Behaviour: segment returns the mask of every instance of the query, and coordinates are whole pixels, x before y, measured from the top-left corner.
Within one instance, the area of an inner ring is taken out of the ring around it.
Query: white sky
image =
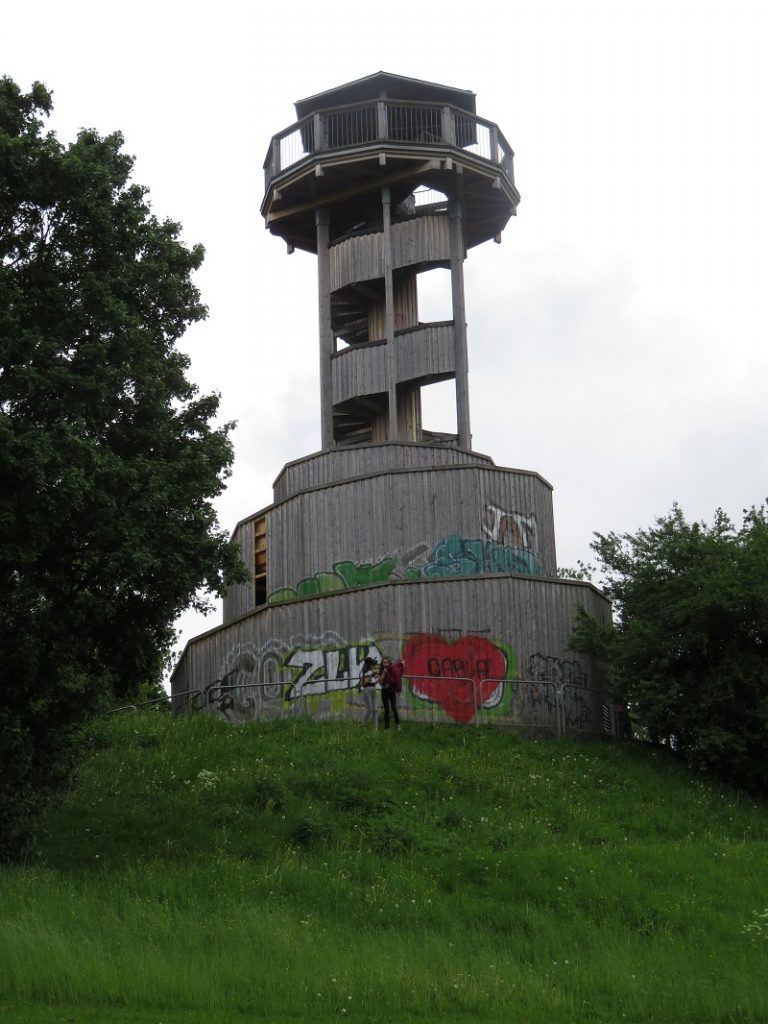
[[[271,136],[295,121],[293,101],[380,70],[475,91],[478,115],[497,122],[513,147],[522,202],[499,247],[490,243],[470,252],[466,272],[473,443],[499,465],[536,470],[554,485],[559,564],[590,560],[592,531],[635,531],[679,502],[690,519],[710,519],[719,505],[735,517],[768,495],[766,303],[768,275],[768,2],[755,0],[492,0],[481,5],[389,3],[268,4],[166,0],[119,5],[83,0],[39,0],[34,5],[5,4],[0,21],[0,69],[26,90],[36,78],[54,91],[53,129],[67,142],[80,126],[125,133],[126,151],[136,156],[134,179],[148,188],[155,212],[182,222],[185,242],[203,242],[208,256],[197,280],[211,315],[184,338],[192,378],[204,392],[220,390],[222,419],[237,419],[235,471],[217,508],[224,529],[272,501],[271,485],[284,463],[320,448],[315,259],[304,252],[287,257],[284,244],[265,230],[258,210],[263,194],[263,161]],[[181,620],[182,642],[221,620],[187,615]],[[427,425],[450,430],[439,404]]]

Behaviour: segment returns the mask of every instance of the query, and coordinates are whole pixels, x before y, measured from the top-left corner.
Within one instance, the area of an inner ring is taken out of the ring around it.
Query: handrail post
[[[323,123],[321,113],[315,113],[313,116],[313,152],[319,152],[325,148],[323,134]]]
[[[276,176],[281,171],[280,148],[280,136],[274,136],[272,140],[272,161],[271,159],[272,167],[272,177]]]
[[[388,139],[387,109],[385,100],[377,100],[377,131],[378,139],[383,140]]]
[[[499,164],[498,128],[495,124],[490,127],[490,158],[494,164]]]
[[[441,123],[442,139],[443,143],[452,146],[456,145],[456,138],[454,117],[450,107],[444,105],[441,109]]]

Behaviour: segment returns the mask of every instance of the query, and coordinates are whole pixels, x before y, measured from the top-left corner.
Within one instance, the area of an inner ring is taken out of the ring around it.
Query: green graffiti
[[[357,563],[347,560],[334,563],[331,572],[319,572],[298,582],[295,587],[280,588],[269,595],[268,604],[276,604],[296,598],[311,597],[397,579],[413,580],[425,578],[440,578],[497,573],[517,573],[531,575],[543,575],[542,569],[533,553],[526,548],[501,544],[495,541],[477,538],[467,539],[452,535],[438,542],[431,551],[423,567],[409,565],[404,568],[395,557],[386,557],[375,563]]]
[[[294,588],[281,588],[271,593],[268,598],[268,603],[275,604],[298,597],[310,597],[387,581],[393,577],[398,564],[396,558],[388,557],[376,563],[355,563],[351,561],[343,561],[334,563],[332,572],[319,572],[310,577],[300,580]],[[405,578],[420,578],[419,569],[408,568],[405,573]]]
[[[356,564],[350,561],[335,563],[333,569],[336,576],[340,577],[346,587],[351,588],[374,583],[384,582],[389,579],[397,565],[395,558],[385,558],[375,564]]]
[[[301,580],[296,587],[296,596],[304,597],[317,595],[345,589],[344,582],[335,573],[322,572],[316,574],[312,577]]]

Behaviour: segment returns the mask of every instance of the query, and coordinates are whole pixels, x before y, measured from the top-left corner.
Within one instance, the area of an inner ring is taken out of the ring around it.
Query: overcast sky
[[[390,3],[267,4],[162,0],[124,4],[40,0],[30,5],[4,3],[0,29],[0,69],[26,90],[39,79],[55,92],[51,125],[64,142],[80,127],[122,131],[136,161],[134,179],[149,188],[154,212],[181,222],[186,243],[203,242],[208,256],[197,279],[211,316],[184,337],[193,379],[203,392],[220,391],[222,420],[237,419],[234,472],[217,509],[223,529],[272,502],[271,484],[284,464],[320,448],[315,257],[299,252],[289,257],[282,242],[265,231],[259,212],[263,191],[263,162],[271,136],[295,121],[293,101],[381,70],[474,91],[479,115],[497,123],[516,152],[516,180],[523,199],[499,246],[489,243],[470,252],[466,269],[473,446],[503,466],[536,470],[553,484],[559,565],[590,559],[592,531],[635,531],[679,502],[689,518],[710,520],[718,505],[735,517],[768,495],[766,300],[768,295],[768,4],[763,0],[496,0],[481,5]],[[440,394],[428,407],[427,426],[450,430],[452,401]],[[188,615],[181,621],[182,642],[221,620]]]

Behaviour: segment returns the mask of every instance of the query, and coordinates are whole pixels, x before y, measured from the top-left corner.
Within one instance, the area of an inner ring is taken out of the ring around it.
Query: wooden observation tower
[[[568,651],[578,605],[609,622],[610,604],[590,584],[557,578],[552,488],[537,472],[496,466],[490,457],[471,449],[463,265],[468,249],[499,236],[518,204],[511,148],[496,125],[477,116],[473,93],[381,72],[296,103],[298,121],[272,138],[265,163],[265,196],[261,207],[268,229],[289,245],[317,255],[322,449],[285,465],[275,481],[273,504],[243,518],[232,533],[253,578],[230,589],[224,599],[223,624],[189,642],[171,679],[177,708],[189,700],[234,722],[297,714],[326,718],[362,716],[356,685],[364,658],[403,657],[406,667],[402,712],[405,721],[493,722],[544,735],[602,731],[602,674],[592,659]],[[456,434],[435,433],[422,424],[422,388],[452,379],[456,388]],[[424,323],[419,316],[419,275],[436,267],[450,271],[451,319]]]
[[[322,448],[380,441],[452,442],[465,449],[471,449],[463,264],[467,249],[493,238],[497,239],[520,200],[513,179],[513,152],[496,125],[476,116],[474,93],[381,72],[295,103],[299,121],[273,138],[265,166],[266,194],[261,208],[269,230],[285,240],[290,250],[299,248],[318,255]],[[422,429],[421,387],[451,378],[456,381],[457,437],[447,439]],[[452,320],[425,324],[419,320],[417,275],[437,267],[450,268]]]

